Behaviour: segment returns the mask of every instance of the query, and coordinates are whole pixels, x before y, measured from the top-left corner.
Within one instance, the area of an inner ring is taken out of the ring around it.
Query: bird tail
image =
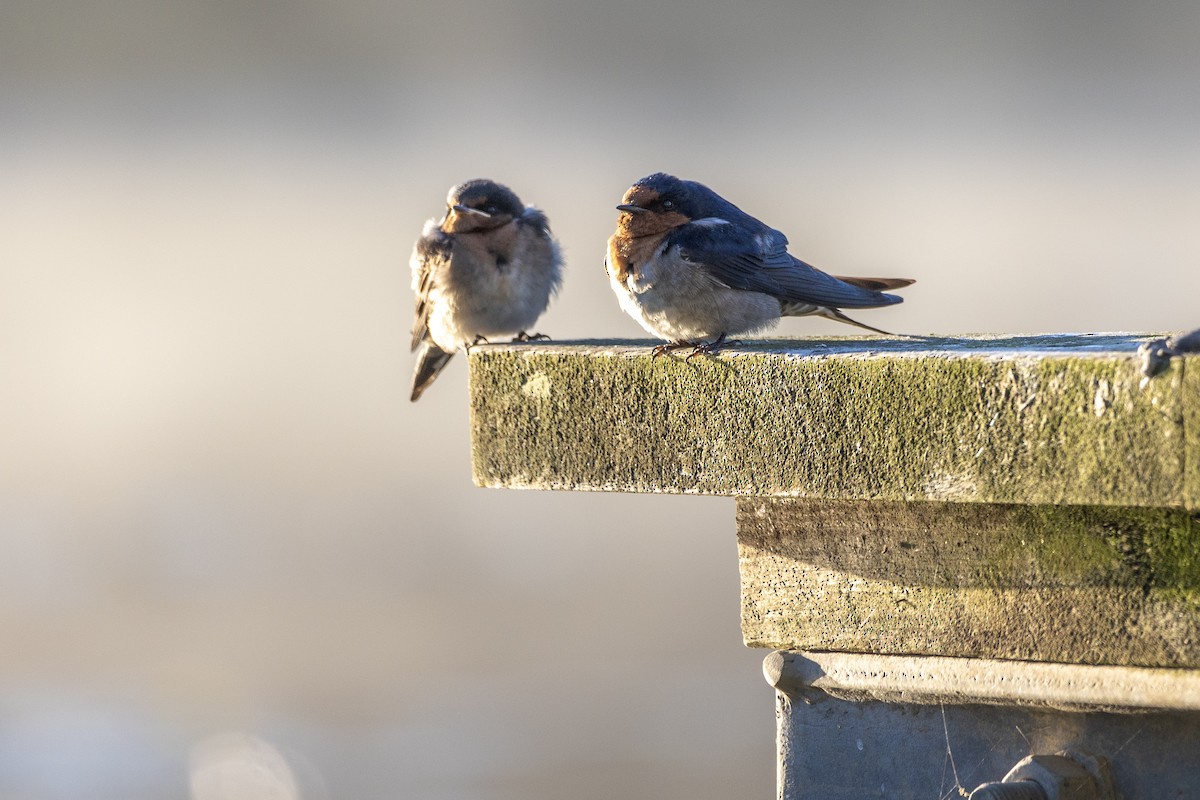
[[[853,325],[874,332],[884,335],[891,336],[897,335],[887,331],[862,323],[847,316],[840,309],[829,307],[822,307],[812,313],[817,316]]]
[[[906,287],[914,283],[915,279],[896,278],[858,277],[835,276],[839,280],[858,287],[874,291],[889,291]]]
[[[439,347],[432,341],[427,339],[421,342],[414,371],[412,392],[410,400],[413,402],[417,401],[426,388],[432,383],[454,354],[454,351],[446,352]]]

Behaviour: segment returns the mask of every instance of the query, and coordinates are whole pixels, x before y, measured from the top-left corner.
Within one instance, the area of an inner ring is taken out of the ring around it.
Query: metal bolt
[[[1008,782],[1035,782],[1043,789],[1048,800],[1099,800],[1101,794],[1095,778],[1078,762],[1062,755],[1039,755],[1026,756],[1003,779]]]
[[[1070,757],[1066,754],[1028,756],[1017,763],[1001,781],[980,785],[970,795],[968,800],[1110,800],[1113,796],[1104,761],[1077,753],[1070,753]]]
[[[1047,794],[1037,782],[1024,780],[1006,783],[995,782],[981,785],[971,792],[968,800],[1047,800]]]

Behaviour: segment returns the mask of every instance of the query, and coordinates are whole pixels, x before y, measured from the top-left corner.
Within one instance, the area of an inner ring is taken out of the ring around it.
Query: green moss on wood
[[[1025,659],[1077,663],[1200,667],[1200,521],[1192,512],[1165,509],[798,500],[745,498],[738,500],[738,533],[742,583],[743,634],[748,645],[777,648]]]
[[[495,486],[827,497],[1166,506],[1195,505],[1195,470],[1185,464],[1185,414],[1194,415],[1198,397],[1192,382],[1185,391],[1181,361],[1151,381],[1143,381],[1135,354],[1137,337],[1111,337],[1103,343],[1081,336],[1069,346],[1051,347],[1037,340],[965,339],[922,350],[875,340],[819,340],[799,349],[786,342],[769,342],[725,352],[717,358],[649,358],[649,348],[546,346],[474,348],[470,357],[474,470],[479,484]]]

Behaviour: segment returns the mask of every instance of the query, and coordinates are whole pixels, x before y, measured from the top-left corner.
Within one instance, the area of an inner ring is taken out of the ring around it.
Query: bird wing
[[[681,226],[670,234],[669,247],[677,247],[682,258],[703,270],[715,281],[728,288],[765,293],[784,300],[821,306],[861,308],[883,306],[901,302],[902,298],[882,293],[869,285],[858,285],[836,278],[790,255],[787,250],[787,239],[782,233],[763,225],[757,229],[737,223],[715,225],[690,223]]]
[[[542,237],[549,238],[550,234],[548,219],[544,212],[533,206],[526,206],[523,214],[518,219],[519,223],[523,226],[529,227]]]
[[[449,236],[441,231],[434,220],[429,221],[423,234],[415,244],[410,263],[412,271],[412,285],[415,296],[414,320],[412,328],[411,350],[415,351],[428,336],[428,323],[430,308],[429,300],[432,290],[436,284],[437,276],[448,263],[451,255],[452,244]]]

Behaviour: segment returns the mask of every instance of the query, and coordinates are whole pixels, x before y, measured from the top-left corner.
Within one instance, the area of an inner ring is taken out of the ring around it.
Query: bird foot
[[[701,342],[681,340],[658,345],[651,350],[653,359],[681,349],[692,348],[692,352],[684,359],[688,360],[697,355],[712,355],[725,346],[740,343],[740,340],[727,339],[725,334],[721,334],[718,338],[710,342]]]
[[[689,361],[693,357],[699,355],[712,356],[723,347],[735,344],[739,344],[741,340],[727,340],[724,332],[716,340],[707,343],[703,342],[695,344],[691,353],[685,357],[685,361]]]
[[[489,340],[482,335],[477,335],[472,342],[464,344],[464,350],[468,352],[473,346],[480,344],[490,344]]]
[[[698,342],[684,341],[676,341],[658,345],[652,349],[652,358],[657,358],[661,356],[666,355],[676,350],[691,347],[696,347],[700,346]]]
[[[541,340],[551,340],[551,336],[540,333],[529,334],[525,331],[521,331],[513,338],[512,342],[527,342]]]

